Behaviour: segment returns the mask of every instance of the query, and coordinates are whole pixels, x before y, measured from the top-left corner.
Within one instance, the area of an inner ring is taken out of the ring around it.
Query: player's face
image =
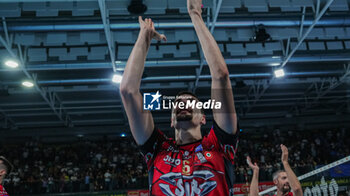
[[[0,176],[5,176],[6,174],[6,170],[2,168],[6,168],[5,167],[2,160],[0,160]]]
[[[172,126],[176,127],[176,126],[179,122],[190,121],[193,123],[191,124],[197,125],[201,124],[203,121],[204,116],[201,112],[201,110],[195,107],[187,107],[189,108],[183,107],[179,107],[181,101],[184,106],[189,101],[192,103],[194,100],[196,104],[199,100],[194,97],[191,95],[187,94],[183,94],[178,97],[175,101],[176,107],[172,109]]]
[[[277,179],[277,183],[276,185],[279,190],[284,193],[290,192],[291,188],[289,184],[289,183],[286,172],[280,172]]]

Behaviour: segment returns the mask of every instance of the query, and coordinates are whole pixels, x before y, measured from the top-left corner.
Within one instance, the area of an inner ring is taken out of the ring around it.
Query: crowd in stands
[[[141,187],[147,187],[147,171],[142,157],[137,149],[136,145],[131,138],[120,138],[112,141],[105,140],[101,141],[82,141],[72,144],[46,144],[32,141],[28,142],[23,145],[8,145],[1,147],[0,152],[11,160],[15,169],[5,181],[6,190],[10,193],[39,193],[74,192],[112,190]]]
[[[6,156],[13,164],[15,169],[5,181],[5,186],[10,195],[26,193],[49,193],[120,190],[124,189],[143,188],[148,189],[147,169],[142,156],[139,152],[135,143],[131,137],[122,137],[110,140],[106,139],[99,141],[90,141],[82,140],[78,142],[67,144],[57,144],[29,141],[24,144],[12,144],[0,145],[0,155]],[[316,168],[316,166],[326,164],[344,157],[350,154],[350,134],[344,129],[321,131],[266,131],[259,134],[252,132],[241,132],[236,159],[236,183],[246,183],[252,173],[248,168],[245,157],[249,155],[260,167],[260,181],[271,181],[272,173],[281,168],[281,154],[279,144],[285,144],[289,149],[290,164],[298,176]]]

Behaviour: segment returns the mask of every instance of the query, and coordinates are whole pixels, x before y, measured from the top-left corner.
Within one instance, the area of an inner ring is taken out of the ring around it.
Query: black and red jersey
[[[184,196],[205,195],[210,196],[233,195],[233,187],[235,178],[234,173],[234,159],[237,148],[238,140],[237,135],[232,135],[225,132],[214,122],[210,131],[200,140],[189,144],[181,145],[177,145],[174,139],[166,137],[159,129],[155,128],[151,136],[144,145],[140,146],[141,151],[146,161],[149,173],[149,187],[151,195]]]
[[[4,187],[0,184],[0,196],[9,196]]]

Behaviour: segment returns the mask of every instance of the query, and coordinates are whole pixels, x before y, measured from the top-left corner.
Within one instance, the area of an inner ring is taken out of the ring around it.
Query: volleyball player
[[[280,145],[282,152],[281,161],[283,165],[284,169],[285,170],[280,170],[276,171],[273,175],[273,181],[277,189],[276,195],[273,196],[302,196],[303,194],[302,188],[300,183],[295,174],[291,168],[288,162],[288,148],[282,144]],[[250,196],[258,196],[259,194],[258,186],[259,172],[259,168],[257,164],[252,164],[252,163],[249,157],[247,157],[247,160],[248,164],[253,171],[253,175],[250,187]]]
[[[8,194],[2,184],[4,179],[5,179],[5,178],[11,171],[13,167],[12,165],[5,157],[1,156],[0,157],[0,196],[8,196]]]
[[[175,129],[175,139],[167,138],[163,132],[155,125],[150,111],[143,111],[143,98],[139,91],[145,61],[151,40],[159,35],[155,30],[151,19],[139,19],[140,31],[138,38],[128,60],[120,87],[123,102],[128,118],[131,131],[145,158],[149,173],[149,187],[151,195],[167,195],[171,196],[190,195],[206,195],[210,196],[227,195],[233,195],[234,173],[234,155],[236,151],[237,133],[237,121],[231,84],[228,69],[224,59],[216,42],[205,24],[201,15],[202,0],[187,0],[188,11],[201,45],[210,70],[211,78],[211,99],[221,103],[221,110],[213,110],[213,126],[206,135],[201,135],[201,126],[207,123],[202,109],[197,107],[185,108],[178,107],[172,108],[170,125]],[[179,93],[175,103],[184,104],[190,102],[199,103],[198,98],[190,92]]]

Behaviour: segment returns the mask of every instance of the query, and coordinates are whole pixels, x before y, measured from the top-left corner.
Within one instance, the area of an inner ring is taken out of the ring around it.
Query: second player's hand
[[[197,14],[201,16],[202,10],[202,0],[187,0],[187,7],[189,15],[193,14]]]
[[[161,41],[162,40],[166,42],[167,40],[166,36],[163,34],[161,34],[156,31],[154,31],[153,38],[154,39],[159,40],[157,41]]]
[[[167,41],[166,35],[158,33],[155,29],[153,21],[149,18],[145,18],[145,20],[143,20],[141,16],[139,16],[139,20],[140,28],[141,32],[145,33],[148,38],[151,39],[155,39],[159,41],[164,40],[162,41]]]
[[[282,163],[288,163],[288,149],[285,145],[281,144],[280,147],[281,145],[282,154],[281,159]]]
[[[253,164],[250,157],[248,155],[247,157],[247,162],[249,166],[252,170],[259,170],[259,168],[257,164],[258,163],[255,163]]]

